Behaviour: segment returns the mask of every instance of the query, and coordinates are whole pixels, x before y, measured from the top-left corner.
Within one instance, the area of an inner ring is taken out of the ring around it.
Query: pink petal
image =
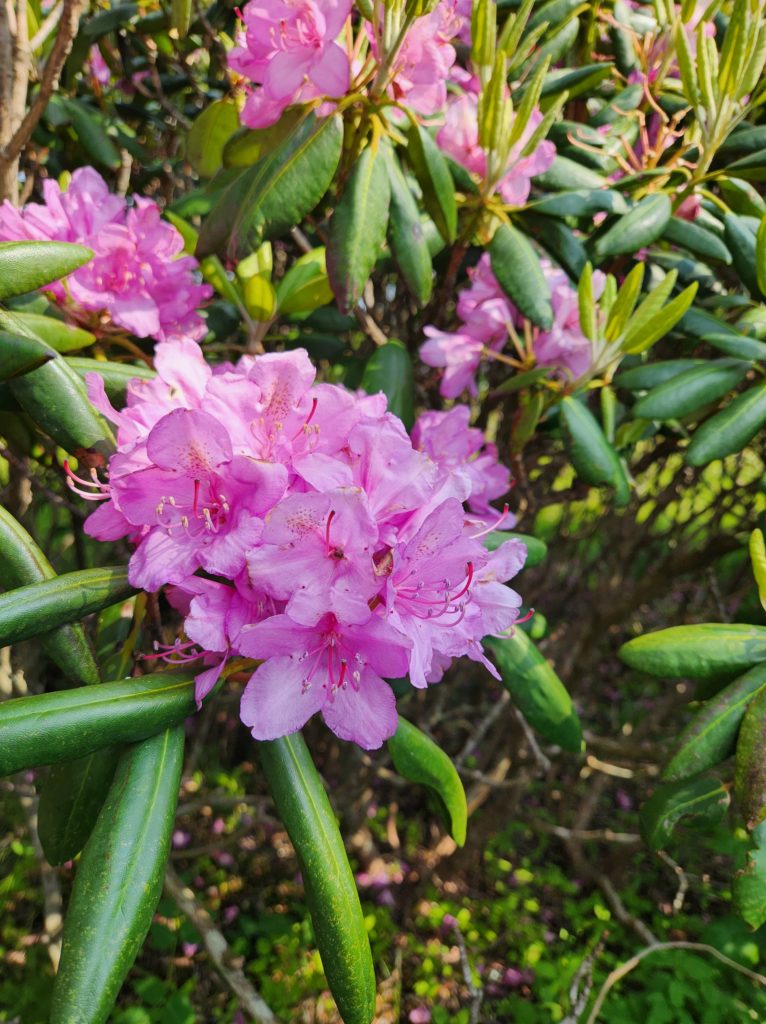
[[[326,692],[320,683],[314,682],[306,688],[304,684],[306,664],[289,657],[275,657],[261,665],[250,679],[242,695],[240,714],[243,723],[251,728],[252,734],[256,740],[272,740],[299,730],[324,704]]]
[[[379,748],[396,730],[398,722],[395,697],[390,687],[372,671],[368,669],[362,673],[358,692],[348,683],[335,692],[322,709],[325,722],[339,738],[351,741],[368,750]]]

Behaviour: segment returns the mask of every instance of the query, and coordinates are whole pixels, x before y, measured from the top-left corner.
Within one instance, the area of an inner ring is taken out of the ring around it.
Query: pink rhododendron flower
[[[196,310],[213,293],[209,285],[197,283],[193,273],[198,266],[194,257],[182,255],[184,239],[174,227],[161,219],[159,208],[152,200],[137,197],[131,208],[122,197],[111,194],[104,180],[93,168],[76,169],[65,192],[50,178],[43,182],[44,204],[31,203],[18,211],[6,200],[0,208],[0,241],[31,240],[54,240],[80,243],[94,250],[94,259],[61,281],[47,285],[45,290],[55,297],[69,318],[92,326],[93,315],[108,314],[111,324],[140,337],[153,337],[160,341],[184,336],[197,339],[205,333],[205,323]]]
[[[509,491],[511,484],[510,470],[498,462],[498,453],[495,444],[486,443],[481,430],[469,427],[470,409],[464,405],[455,405],[450,411],[446,412],[428,410],[421,414],[413,427],[412,438],[414,446],[428,454],[444,473],[450,476],[455,475],[466,480],[468,489],[467,501],[470,509],[479,514],[491,515],[490,501],[503,496]]]
[[[448,102],[444,124],[437,134],[436,139],[442,150],[465,169],[481,178],[485,178],[487,171],[487,155],[479,143],[478,116],[478,94],[474,91],[466,91],[453,97]],[[534,110],[519,140],[512,148],[505,168],[496,186],[504,202],[510,205],[519,206],[525,204],[529,196],[532,178],[548,170],[554,160],[556,151],[553,142],[542,140],[529,155],[523,157],[522,153],[543,118],[539,110]],[[476,84],[472,79],[468,87]]]
[[[339,97],[348,91],[350,77],[349,60],[346,51],[336,40],[352,9],[352,0],[330,0],[320,3],[315,0],[251,0],[242,11],[244,31],[239,34],[237,44],[229,55],[230,66],[259,87],[250,90],[242,114],[242,121],[251,128],[263,128],[274,124],[287,106],[324,96]]]
[[[384,396],[357,396],[337,386],[315,383],[313,367],[304,351],[251,357],[210,369],[193,341],[174,341],[157,347],[157,379],[130,383],[125,409],[115,410],[108,401],[100,376],[88,376],[90,401],[116,425],[118,450],[109,463],[108,483],[69,473],[74,491],[102,504],[85,523],[88,534],[107,541],[127,536],[135,547],[128,568],[133,584],[153,591],[169,583],[168,598],[184,619],[185,636],[166,652],[172,662],[203,661],[195,681],[198,704],[212,691],[233,654],[263,660],[244,689],[241,716],[257,739],[272,739],[300,728],[317,711],[338,736],[374,749],[394,733],[397,721],[394,696],[385,679],[409,675],[417,687],[439,680],[453,658],[467,655],[494,670],[482,652],[482,637],[511,629],[518,615],[521,599],[504,584],[522,567],[524,549],[488,554],[462,501],[481,507],[507,487],[507,472],[497,465],[495,451],[473,430],[460,447],[455,433],[461,413],[448,424],[424,420],[418,429],[423,451],[416,450],[399,420],[386,411]],[[439,463],[426,454],[440,436],[451,437],[451,450]]]
[[[587,373],[593,362],[593,347],[591,341],[583,335],[580,327],[578,299],[577,292],[564,272],[546,260],[542,260],[541,264],[550,288],[553,313],[553,324],[548,331],[539,331],[536,335],[533,344],[535,356],[539,364],[563,370],[570,378],[577,379]],[[603,290],[605,279],[603,272],[597,271],[593,274],[593,296],[598,298]]]
[[[456,51],[449,41],[459,34],[464,25],[464,19],[459,12],[456,0],[442,0],[430,13],[417,19],[409,30],[394,60],[392,68],[392,80],[389,91],[393,98],[404,101],[409,107],[423,115],[430,115],[440,112],[444,107],[447,100],[447,80],[456,59]],[[373,54],[380,60],[380,48],[370,25],[368,29]]]

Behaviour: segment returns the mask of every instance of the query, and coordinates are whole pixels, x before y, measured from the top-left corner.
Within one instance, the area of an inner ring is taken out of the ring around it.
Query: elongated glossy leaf
[[[7,380],[22,375],[35,369],[54,357],[53,353],[33,339],[19,336],[0,329],[0,380]]]
[[[91,346],[96,339],[93,333],[66,323],[56,317],[17,311],[10,312],[0,310],[0,325],[12,333],[20,323],[26,330],[28,335],[32,335],[56,351],[61,353],[84,348]]]
[[[54,570],[47,558],[28,533],[4,507],[0,505],[0,585],[7,591],[57,578]],[[100,674],[84,631],[80,625],[73,624],[60,627],[43,638],[41,643],[49,657],[70,677],[85,685],[100,683]]]
[[[766,541],[762,530],[756,529],[751,533],[749,541],[749,551],[753,573],[762,606],[766,612]]]
[[[746,287],[755,298],[764,298],[758,286],[756,267],[756,238],[738,215],[729,213],[724,217],[725,237],[727,245],[732,255],[734,266]]]
[[[690,251],[706,259],[718,260],[726,265],[730,265],[732,261],[732,255],[722,240],[712,232],[695,223],[673,215],[668,223],[663,233],[663,238]]]
[[[734,790],[737,804],[748,829],[752,830],[766,819],[766,690],[762,689],[754,697],[746,711],[740,728],[736,749]]]
[[[320,200],[331,182],[340,159],[343,134],[342,121],[338,114],[319,120],[312,114],[307,114],[275,148],[267,152],[257,163],[240,174],[223,192],[205,221],[197,244],[197,256],[202,257],[218,253],[229,258],[243,258],[259,247],[263,240],[281,234],[298,223]]]
[[[414,376],[411,358],[405,346],[397,339],[391,339],[388,343],[377,348],[365,365],[361,383],[361,387],[371,395],[382,391],[387,397],[389,410],[399,417],[409,431],[414,422]]]
[[[236,102],[228,97],[217,100],[205,107],[195,120],[188,134],[186,148],[186,156],[200,177],[212,177],[222,167],[224,146],[239,128],[239,115]],[[174,0],[174,9],[176,3],[187,4],[190,0]]]
[[[658,387],[688,370],[707,365],[707,360],[697,359],[677,359],[639,365],[620,373],[614,378],[614,384],[630,391],[650,390]]]
[[[358,301],[375,264],[385,239],[388,222],[390,198],[390,182],[385,152],[381,147],[371,144],[362,153],[355,164],[331,219],[327,252],[327,266],[329,278],[341,312],[349,312]]]
[[[657,676],[673,678],[684,677],[707,679],[722,673],[748,669],[766,658],[766,627],[754,626],[736,623],[707,623],[688,626],[676,626],[639,636],[625,644],[618,651],[619,658],[631,667]]]
[[[549,285],[542,271],[539,259],[527,238],[515,228],[502,224],[495,233],[489,246],[492,269],[500,285],[524,316],[543,329],[550,328],[553,318]]]
[[[387,152],[391,189],[390,216],[388,234],[391,251],[407,288],[420,305],[424,305],[430,297],[432,291],[433,275],[431,256],[421,222],[419,209],[393,149],[389,147]]]
[[[429,788],[437,797],[441,805],[444,822],[455,842],[461,846],[465,844],[467,817],[467,807],[464,789],[459,776],[451,760],[434,741],[400,716],[397,731],[387,744],[396,771],[405,778]]]
[[[726,687],[705,703],[679,737],[672,756],[663,773],[663,778],[668,781],[674,781],[711,768],[733,754],[738,729],[749,704],[766,685],[766,663],[757,665]]]
[[[355,883],[331,805],[302,736],[298,733],[276,740],[259,744],[261,760],[278,813],[287,830],[298,857],[319,951],[330,988],[345,1024],[371,1024],[375,1011],[376,984],[371,953]]]
[[[696,431],[686,451],[686,461],[695,466],[702,466],[712,461],[740,451],[751,442],[766,423],[766,382],[762,381],[729,403],[726,408],[709,419]]]
[[[692,308],[685,313],[680,323],[680,328],[688,333],[700,338],[726,354],[735,358],[748,359],[766,359],[766,343],[743,334],[717,318],[697,308]]]
[[[547,545],[541,540],[530,535],[508,531],[494,531],[482,538],[483,545],[490,551],[494,551],[507,541],[515,539],[521,541],[527,549],[527,556],[525,567],[533,567],[541,563],[547,556]]]
[[[617,221],[602,235],[594,243],[592,249],[594,258],[599,262],[608,257],[623,254],[634,254],[640,249],[652,243],[662,236],[668,225],[672,212],[670,199],[665,193],[658,193],[642,199],[626,214]]]
[[[75,761],[52,765],[45,774],[39,788],[38,833],[47,861],[52,865],[60,865],[72,859],[81,852],[91,833],[108,793],[116,768],[119,752],[116,748],[106,747]]]
[[[732,885],[732,892],[735,909],[752,929],[759,929],[766,921],[766,847],[756,846],[747,852],[744,868],[735,875]]]
[[[191,0],[172,0],[171,7],[171,27],[176,30],[180,38],[184,38],[187,34],[191,22],[192,10],[192,4]]]
[[[623,341],[622,350],[627,354],[640,354],[648,349],[673,329],[690,307],[695,297],[698,285],[695,281],[665,305],[657,302],[658,307],[653,313],[655,294],[651,294],[639,306],[629,323]]]
[[[737,385],[751,369],[751,363],[739,360],[719,359],[686,371],[659,385],[637,403],[634,409],[635,416],[647,419],[665,420],[684,417],[720,398]]]
[[[500,394],[510,394],[528,388],[537,382],[550,375],[550,367],[536,367],[530,370],[518,373],[514,373],[504,381],[495,389],[495,393]]]
[[[538,651],[534,644],[522,630],[516,630],[512,636],[505,638],[488,638],[485,643],[493,655],[501,674],[503,683],[529,724],[548,740],[570,751],[579,753],[583,746],[581,725],[568,692],[550,664]]]
[[[587,483],[594,485],[607,484],[615,489],[615,501],[621,505],[627,504],[630,494],[627,477],[617,454],[606,438],[596,419],[582,403],[571,397],[565,397],[560,404],[560,413],[567,451],[577,474]]]
[[[79,245],[61,242],[20,241],[0,243],[0,301],[31,291],[64,277],[89,261],[93,255],[92,250]]]
[[[12,644],[47,632],[60,626],[75,622],[87,615],[122,600],[134,593],[135,589],[128,583],[126,567],[119,566],[77,571],[18,588],[0,595],[0,646]]]
[[[65,919],[61,960],[53,991],[51,1024],[103,1024],[109,1017],[120,988],[141,947],[152,920],[162,889],[165,866],[169,852],[183,762],[184,732],[180,727],[165,731],[126,750],[121,758],[105,803],[81,858]]]
[[[113,170],[118,170],[121,162],[120,154],[112,138],[107,131],[103,115],[84,101],[64,98],[61,102],[71,122],[72,127],[84,150],[95,162]]]
[[[524,224],[530,226],[532,232],[539,243],[560,265],[574,282],[578,281],[587,262],[587,253],[581,240],[568,225],[554,218],[535,217],[525,213]]]
[[[730,799],[728,791],[717,777],[707,775],[702,775],[679,782],[668,783],[657,788],[652,796],[643,806],[640,813],[641,832],[648,845],[653,849],[665,849],[677,822],[688,817],[696,824],[715,824],[725,815]]]
[[[5,701],[0,706],[0,777],[26,768],[75,760],[115,743],[139,741],[181,722],[195,711],[194,682],[190,672],[165,672],[150,676]]]
[[[620,215],[628,213],[629,207],[622,194],[614,190],[603,188],[579,189],[551,194],[529,206],[532,212],[552,217],[583,217],[602,212]]]
[[[453,180],[445,158],[429,133],[419,125],[411,125],[408,134],[407,159],[422,189],[424,206],[444,240],[449,244],[455,240],[457,233],[457,209]]]
[[[595,190],[607,188],[609,183],[606,178],[576,161],[557,155],[549,169],[542,174],[535,177],[535,182],[546,189],[555,191],[584,190]]]
[[[137,365],[76,357],[68,357],[65,362],[82,380],[86,379],[88,373],[96,373],[103,379],[106,393],[112,402],[120,405],[124,404],[127,386],[131,380],[146,381],[154,379],[157,374],[145,365]]]

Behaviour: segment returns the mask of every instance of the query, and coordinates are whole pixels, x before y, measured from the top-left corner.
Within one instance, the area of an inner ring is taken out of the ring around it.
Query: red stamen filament
[[[475,534],[471,535],[471,539],[478,539],[489,534],[500,527],[500,526],[505,519],[509,512],[509,506],[506,502],[503,507],[503,510],[498,519],[481,531]]]

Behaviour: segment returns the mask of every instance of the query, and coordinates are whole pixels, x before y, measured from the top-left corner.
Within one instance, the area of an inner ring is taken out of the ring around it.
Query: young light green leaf
[[[588,262],[581,273],[578,285],[578,298],[579,326],[584,336],[592,341],[596,339],[598,334],[597,319],[597,308],[593,291],[592,280],[592,265]]]
[[[309,313],[320,307],[328,304],[333,298],[333,293],[330,287],[326,267],[326,252],[324,247],[318,247],[304,254],[292,265],[276,287],[277,302],[280,313],[287,315]]]
[[[766,543],[762,529],[752,530],[749,541],[749,551],[753,573],[758,591],[761,604],[766,612]]]

